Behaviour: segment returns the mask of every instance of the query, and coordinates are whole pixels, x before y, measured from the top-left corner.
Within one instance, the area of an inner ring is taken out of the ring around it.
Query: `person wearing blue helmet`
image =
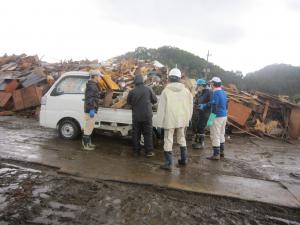
[[[203,149],[204,147],[205,128],[206,128],[207,121],[209,117],[210,111],[210,107],[204,107],[209,104],[210,100],[210,91],[208,87],[207,82],[203,79],[198,79],[197,82],[197,91],[194,102],[194,108],[192,124],[193,130],[195,134],[195,137],[194,142],[191,146],[195,149]],[[199,105],[203,106],[202,108],[200,107],[199,109]]]

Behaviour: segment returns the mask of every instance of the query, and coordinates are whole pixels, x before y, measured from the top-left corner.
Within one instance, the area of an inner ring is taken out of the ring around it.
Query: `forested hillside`
[[[247,74],[244,78],[239,72],[226,71],[220,67],[212,63],[208,63],[208,68],[210,68],[210,72],[209,77],[218,76],[223,80],[224,84],[232,83],[237,85],[239,88],[251,90],[252,89],[275,94],[294,96],[298,94],[300,95],[300,90],[299,86],[300,82],[300,67],[283,64],[276,64],[267,66],[264,68],[255,72]],[[189,52],[180,49],[175,47],[164,46],[157,49],[150,49],[142,47],[137,48],[135,51],[127,53],[117,58],[131,58],[149,60],[157,60],[170,68],[175,67],[176,64],[184,73],[188,74],[190,78],[194,78],[196,79],[204,77],[203,69],[206,67],[206,60]]]

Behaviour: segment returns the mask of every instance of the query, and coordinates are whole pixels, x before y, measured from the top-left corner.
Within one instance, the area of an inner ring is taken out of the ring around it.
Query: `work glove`
[[[199,104],[198,106],[200,110],[204,110],[205,109],[207,104]]]
[[[89,112],[90,119],[91,117],[92,119],[95,115],[95,109],[91,109]]]

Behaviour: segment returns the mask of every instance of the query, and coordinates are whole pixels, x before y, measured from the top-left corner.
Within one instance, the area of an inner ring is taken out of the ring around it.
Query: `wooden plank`
[[[127,96],[122,98],[118,101],[118,102],[113,105],[112,104],[112,108],[114,108],[119,109],[124,107],[127,103]]]
[[[300,137],[300,109],[298,108],[293,108],[291,112],[290,118],[289,119],[289,123],[288,130],[289,136],[295,139],[298,139],[296,138]]]
[[[257,138],[261,140],[262,140],[264,139],[254,134],[250,133],[250,132],[245,130],[234,124],[229,121],[227,121],[228,124],[244,132],[245,133],[249,134],[249,135]]]
[[[262,118],[262,122],[264,122],[266,118],[268,111],[270,103],[268,99],[266,102],[266,103],[263,114]]]

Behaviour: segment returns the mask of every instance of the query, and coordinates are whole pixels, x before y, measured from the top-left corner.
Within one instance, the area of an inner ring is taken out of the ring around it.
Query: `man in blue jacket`
[[[210,158],[209,156],[208,159],[213,160],[219,160],[219,159],[224,157],[225,141],[225,130],[227,119],[227,96],[225,91],[221,88],[222,82],[220,78],[218,77],[213,77],[211,81],[210,80],[212,87],[213,94],[212,92],[211,107],[212,113],[216,115],[216,117],[213,122],[211,127],[210,128],[210,135],[212,143],[213,149],[213,154]]]

